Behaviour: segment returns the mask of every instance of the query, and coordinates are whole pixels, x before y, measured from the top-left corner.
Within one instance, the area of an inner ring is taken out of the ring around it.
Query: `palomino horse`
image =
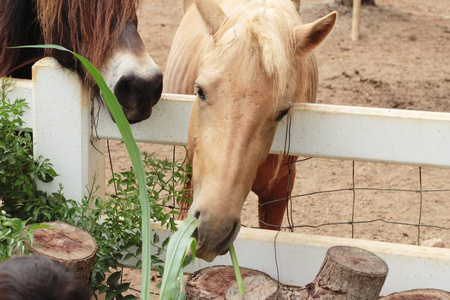
[[[146,119],[151,115],[152,107],[159,100],[162,90],[162,73],[146,51],[143,43],[137,31],[136,9],[138,0],[124,0],[120,1],[102,0],[0,0],[0,77],[7,75],[15,77],[31,78],[31,65],[44,56],[54,56],[62,66],[76,71],[84,81],[85,85],[98,95],[98,90],[84,68],[69,53],[53,50],[44,51],[39,49],[6,49],[11,46],[38,44],[58,44],[77,52],[84,56],[94,64],[101,72],[110,88],[114,91],[128,120],[132,123]]]
[[[279,229],[287,201],[287,183],[291,182],[290,192],[296,171],[288,172],[288,168],[276,155],[268,155],[278,123],[289,113],[294,101],[315,102],[317,83],[317,66],[312,51],[332,30],[337,16],[335,12],[313,23],[303,25],[298,10],[299,0],[295,3],[290,0],[220,0],[198,0],[194,3],[185,2],[183,6],[186,11],[174,39],[166,70],[165,92],[197,94],[190,121],[188,139],[188,159],[192,164],[193,203],[188,213],[200,219],[201,223],[195,235],[198,243],[197,256],[208,261],[228,251],[240,228],[240,216],[244,201],[252,189],[259,197],[260,208],[259,213],[263,224],[275,224],[275,229]],[[281,198],[286,200],[265,206],[265,202]]]

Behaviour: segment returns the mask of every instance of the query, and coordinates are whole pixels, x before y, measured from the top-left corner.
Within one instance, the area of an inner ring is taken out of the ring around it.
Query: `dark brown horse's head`
[[[85,1],[81,0],[1,0],[0,5],[0,76],[11,75],[16,77],[31,78],[31,64],[44,56],[54,56],[62,66],[76,71],[84,81],[85,85],[98,95],[98,91],[93,81],[81,64],[77,62],[71,54],[55,50],[47,50],[46,54],[43,50],[17,49],[6,49],[10,46],[36,44],[59,44],[82,55],[92,62],[100,70],[108,85],[114,92],[118,99],[128,120],[133,123],[147,119],[151,114],[152,108],[159,100],[162,90],[162,73],[147,52],[137,30],[136,8],[139,0],[124,0],[120,1],[102,0]]]

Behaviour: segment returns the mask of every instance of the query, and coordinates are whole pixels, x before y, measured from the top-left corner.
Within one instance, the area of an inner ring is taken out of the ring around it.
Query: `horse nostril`
[[[194,215],[195,218],[198,219],[199,219],[200,215],[200,211],[196,211]]]
[[[152,88],[151,91],[154,94],[150,97],[153,99],[153,103],[156,104],[159,100],[161,96],[163,87],[163,75],[161,72],[157,72],[159,73],[155,74],[151,81]]]

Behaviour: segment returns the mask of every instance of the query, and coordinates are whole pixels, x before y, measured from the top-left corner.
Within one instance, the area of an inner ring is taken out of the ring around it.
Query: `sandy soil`
[[[376,0],[377,7],[364,7],[362,11],[361,39],[353,43],[350,38],[351,10],[337,5],[331,0],[303,0],[301,9],[304,22],[310,22],[334,10],[340,12],[337,25],[329,37],[317,50],[320,78],[318,103],[434,111],[450,111],[450,6],[447,1],[431,0]],[[356,221],[371,220],[381,218],[390,221],[418,224],[420,215],[422,224],[450,227],[450,217],[449,192],[422,192],[422,210],[420,210],[420,193],[371,190],[358,190],[355,194],[354,217]],[[149,52],[163,71],[174,33],[182,16],[180,0],[144,0],[139,13],[140,31]],[[336,222],[346,222],[352,220],[353,194],[350,190],[294,198],[290,209],[293,225],[317,225]],[[353,162],[329,160],[315,158],[297,163],[298,173],[293,195],[352,187]],[[354,166],[356,187],[391,189],[420,189],[419,168],[415,167],[356,162]],[[412,244],[418,244],[418,227],[378,222],[354,225],[353,236],[357,238]],[[422,189],[450,189],[450,171],[422,167]],[[297,232],[346,237],[352,237],[352,228],[349,224],[314,228],[295,228]],[[130,166],[123,145],[119,142],[111,142],[114,171],[128,170]],[[439,239],[450,248],[450,230],[421,227],[420,237],[421,245],[431,239]],[[258,226],[255,195],[250,195],[242,214],[242,223],[246,226]],[[141,144],[142,151],[156,152],[158,156],[172,158],[172,146]],[[177,147],[176,154],[178,159],[182,159],[183,149]]]

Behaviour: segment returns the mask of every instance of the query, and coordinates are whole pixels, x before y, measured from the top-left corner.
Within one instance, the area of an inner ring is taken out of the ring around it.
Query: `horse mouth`
[[[228,236],[220,243],[216,249],[216,252],[220,254],[218,255],[222,255],[227,253],[231,245],[235,239],[237,235],[238,231],[237,229],[238,227],[238,221],[234,222],[232,229]]]
[[[213,261],[216,256],[225,254],[228,252],[231,245],[235,239],[239,231],[240,221],[234,222],[231,230],[225,239],[220,242],[217,246],[213,246],[203,243],[205,242],[198,234],[198,230],[195,231],[193,235],[199,242],[196,251],[196,256],[208,262]]]

